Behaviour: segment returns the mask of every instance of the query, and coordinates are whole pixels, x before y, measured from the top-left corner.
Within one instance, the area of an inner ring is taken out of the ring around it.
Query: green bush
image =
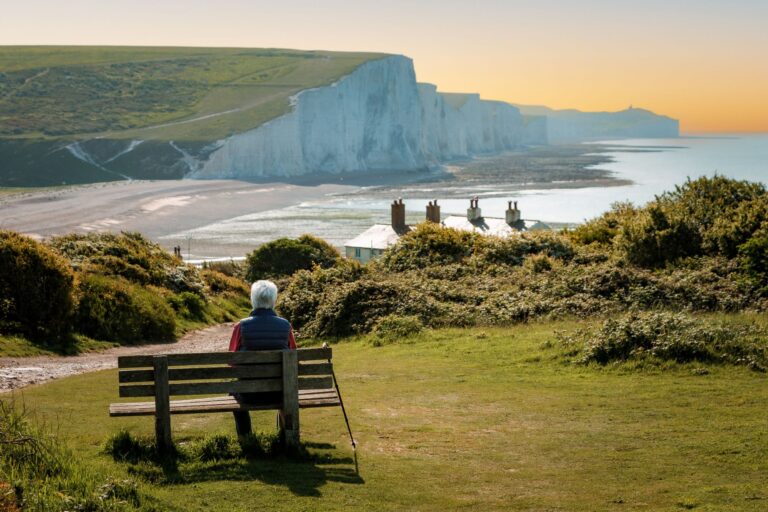
[[[202,270],[200,274],[203,281],[206,285],[211,293],[216,295],[221,294],[228,294],[245,297],[248,297],[250,292],[248,287],[244,281],[237,277],[231,276],[219,271],[208,268]]]
[[[562,234],[546,231],[523,233],[505,238],[493,237],[484,237],[475,244],[475,252],[480,263],[480,269],[486,266],[495,264],[504,265],[521,265],[528,256],[540,256],[567,261],[573,258],[575,251],[569,239]]]
[[[649,268],[660,267],[688,256],[700,255],[701,239],[700,234],[690,218],[670,213],[657,204],[652,204],[625,221],[616,239],[617,248],[625,259],[630,263]]]
[[[97,273],[110,276],[120,276],[134,283],[143,285],[150,284],[169,289],[177,293],[188,292],[202,294],[204,286],[197,269],[184,263],[157,244],[148,240],[138,233],[91,233],[87,234],[71,234],[52,238],[49,243],[53,248],[68,259],[76,269],[89,273]]]
[[[762,227],[754,233],[750,239],[739,247],[739,252],[744,270],[750,277],[756,280],[758,284],[762,289],[762,293],[768,293],[768,221],[765,221]]]
[[[363,280],[343,284],[334,287],[325,294],[312,321],[307,325],[305,334],[313,336],[325,336],[338,337],[369,332],[380,318],[393,314],[419,316],[425,323],[440,315],[440,306],[432,297],[416,290],[410,285],[397,281]]]
[[[0,231],[0,332],[11,333],[21,333],[33,340],[61,341],[66,339],[72,328],[72,317],[74,312],[73,287],[74,274],[66,261],[44,245],[22,235],[9,231]]]
[[[461,262],[473,254],[475,248],[475,244],[482,240],[482,235],[450,228],[446,228],[432,222],[424,222],[400,238],[398,243],[386,250],[382,259],[383,266],[392,271],[402,271],[423,268],[436,265],[442,265]]]
[[[768,362],[768,331],[753,325],[707,321],[684,314],[659,312],[633,312],[614,319],[605,320],[598,330],[581,331],[571,336],[560,336],[561,342],[575,353],[579,362],[605,364],[616,361],[640,360],[647,358],[681,363],[694,362],[723,362],[747,366],[755,370],[764,371]]]
[[[205,320],[206,310],[206,301],[200,296],[190,292],[182,292],[182,293],[170,296],[167,300],[175,312],[177,314],[189,319],[196,320]]]
[[[167,302],[159,294],[133,284],[121,277],[110,277],[93,274],[84,276],[81,280],[78,293],[80,298],[77,313],[77,331],[96,339],[126,343],[170,340],[174,339],[176,323],[174,312]]]
[[[584,245],[594,244],[607,246],[611,245],[619,230],[626,220],[635,214],[636,209],[631,203],[623,202],[619,202],[612,205],[610,210],[602,215],[585,223],[580,225],[568,233],[571,239],[575,242]]]
[[[380,318],[375,324],[371,332],[375,338],[373,342],[374,346],[379,346],[386,343],[404,340],[416,335],[423,331],[424,326],[421,320],[418,316],[393,314]]]
[[[342,284],[356,281],[368,273],[367,269],[354,260],[341,260],[336,266],[326,269],[317,267],[311,271],[304,270],[295,273],[288,286],[279,295],[276,311],[284,317],[290,319],[294,328],[301,331],[314,320],[321,303],[325,301],[326,292],[330,292]]]
[[[281,238],[265,244],[246,256],[246,279],[250,281],[291,275],[300,270],[310,269],[316,265],[325,268],[333,266],[339,259],[340,255],[336,249],[325,241],[310,235],[303,235],[297,239]]]

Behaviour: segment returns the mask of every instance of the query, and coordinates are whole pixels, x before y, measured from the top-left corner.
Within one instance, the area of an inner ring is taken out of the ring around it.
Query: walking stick
[[[328,363],[330,364],[332,377],[333,379],[335,388],[337,393],[344,418],[349,435],[353,451],[356,451],[356,443],[353,436],[348,418],[344,404],[341,395],[337,379],[334,372],[332,363],[330,359],[328,359]],[[326,342],[322,346],[327,347]]]

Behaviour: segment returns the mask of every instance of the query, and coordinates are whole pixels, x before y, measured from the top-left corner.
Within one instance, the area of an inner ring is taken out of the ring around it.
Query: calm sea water
[[[401,196],[406,198],[409,220],[415,222],[422,220],[427,201],[436,198],[440,200],[443,215],[451,213],[463,214],[466,210],[469,196],[479,195],[484,215],[503,217],[508,200],[518,200],[524,218],[561,223],[578,223],[601,214],[617,201],[629,201],[640,205],[690,178],[719,174],[734,178],[768,183],[768,134],[714,137],[683,137],[675,139],[642,139],[620,140],[598,143],[610,145],[612,161],[600,167],[613,173],[613,177],[631,181],[625,186],[574,188],[528,188],[502,182],[486,184],[482,187],[469,187],[465,190],[455,190],[456,182],[439,186],[405,185],[388,189],[384,192],[374,188],[350,195],[329,198],[323,201],[234,218],[183,233],[194,238],[204,238],[222,247],[222,256],[229,256],[226,246],[233,243],[255,245],[283,236],[297,236],[303,233],[313,233],[339,246],[374,223],[389,221],[389,203],[393,197]]]

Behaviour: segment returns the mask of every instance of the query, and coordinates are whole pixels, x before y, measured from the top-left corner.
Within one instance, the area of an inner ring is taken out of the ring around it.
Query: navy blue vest
[[[289,349],[289,335],[291,328],[290,322],[280,317],[271,309],[260,308],[252,311],[249,318],[245,319],[240,322],[240,329],[242,341],[239,351],[276,350],[285,349]]]

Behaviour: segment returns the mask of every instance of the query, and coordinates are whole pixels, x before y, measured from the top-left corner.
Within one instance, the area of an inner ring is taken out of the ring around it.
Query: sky
[[[684,133],[728,132],[768,132],[768,0],[468,0],[348,0],[133,0],[125,3],[112,0],[0,0],[0,45],[64,44],[263,47],[381,52],[406,55],[413,58],[418,80],[433,83],[445,92],[478,92],[486,99],[587,110],[621,110],[632,104],[680,119]]]

